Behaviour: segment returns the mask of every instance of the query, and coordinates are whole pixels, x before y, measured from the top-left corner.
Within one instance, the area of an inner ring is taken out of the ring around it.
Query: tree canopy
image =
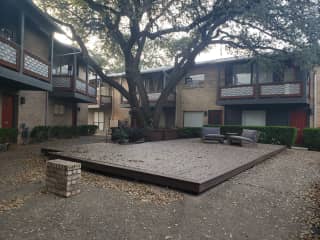
[[[181,1],[167,0],[38,0],[40,6],[50,14],[56,22],[67,27],[71,30],[73,39],[79,45],[90,64],[94,67],[101,79],[117,89],[126,98],[136,113],[142,124],[157,127],[159,123],[160,112],[169,95],[174,89],[177,84],[194,64],[196,56],[210,46],[218,44],[223,44],[251,55],[278,53],[304,52],[308,49],[318,49],[320,36],[319,0],[185,0]],[[171,62],[173,67],[167,77],[168,81],[154,109],[150,108],[149,100],[142,80],[141,67]],[[107,64],[121,63],[125,71],[128,89],[124,88],[117,82],[107,77],[106,72],[102,67],[94,62],[86,44],[93,35],[97,38],[97,47]],[[315,51],[307,51],[312,55]]]

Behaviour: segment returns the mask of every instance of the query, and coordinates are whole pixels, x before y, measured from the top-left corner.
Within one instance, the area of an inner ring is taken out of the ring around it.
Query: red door
[[[211,125],[222,125],[223,119],[223,114],[222,110],[208,110],[208,124]]]
[[[13,112],[14,100],[13,96],[3,96],[2,103],[2,128],[12,128],[13,126]]]
[[[292,127],[296,127],[298,130],[297,138],[296,142],[297,144],[301,144],[303,140],[303,129],[307,127],[307,114],[305,110],[295,110],[291,112],[290,113],[290,126]]]

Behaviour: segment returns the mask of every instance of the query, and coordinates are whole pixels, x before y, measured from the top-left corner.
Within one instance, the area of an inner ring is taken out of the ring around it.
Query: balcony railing
[[[238,85],[240,86],[224,87],[220,88],[220,99],[232,99],[251,98],[255,96],[255,90],[254,85]]]
[[[32,77],[47,81],[50,81],[50,73],[51,71],[50,67],[50,63],[31,53],[24,49],[22,56],[23,60],[23,65],[24,66],[20,66],[20,61],[21,55],[20,46],[13,42],[0,37],[0,65],[7,67],[16,71],[19,71],[21,67],[23,68],[23,73]]]
[[[54,91],[61,91],[74,92],[74,91],[81,94],[86,95],[93,98],[96,98],[97,91],[96,88],[88,84],[83,80],[79,78],[76,78],[76,80],[73,76],[66,74],[63,74],[59,75],[53,75],[53,79],[52,83],[53,85]]]
[[[260,97],[297,97],[302,96],[302,83],[300,82],[290,82],[286,83],[277,83],[263,84],[259,85],[259,93]]]
[[[13,69],[17,71],[19,70],[19,58],[20,60],[19,53],[19,46],[13,42],[0,37],[0,65]]]
[[[254,98],[258,97],[259,98],[288,97],[303,97],[303,87],[302,82],[296,82],[269,83],[250,85],[233,86],[229,87],[224,87],[220,88],[220,100],[245,99]]]
[[[80,93],[86,94],[87,92],[87,85],[86,81],[85,81],[81,79],[77,78],[75,82],[75,90]]]
[[[112,101],[112,97],[110,96],[100,96],[100,104],[103,105],[110,104]]]
[[[148,93],[148,97],[150,102],[156,102],[160,97],[161,93]],[[168,102],[172,102],[175,101],[175,94],[170,94],[168,97]]]
[[[90,85],[88,85],[88,95],[94,97],[95,97],[97,93],[97,89],[94,87]]]

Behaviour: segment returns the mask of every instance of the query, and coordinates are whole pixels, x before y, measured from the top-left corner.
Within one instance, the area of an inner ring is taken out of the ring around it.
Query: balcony
[[[21,49],[19,45],[12,41],[0,37],[0,66],[3,67],[0,72],[0,75],[6,79],[12,80],[25,85],[37,88],[41,88],[47,90],[51,90],[51,72],[50,63],[31,53],[24,49],[21,54]]]
[[[282,103],[307,103],[307,94],[304,88],[305,82],[303,81],[295,81],[293,82],[269,83],[248,85],[244,85],[225,87],[221,87],[219,93],[218,103],[221,105],[246,104],[259,104]]]
[[[112,97],[110,96],[103,96],[101,95],[97,97],[97,104],[89,104],[88,107],[90,109],[104,109],[112,106]]]
[[[97,92],[95,87],[90,85],[84,80],[78,77],[76,78],[67,74],[61,75],[53,75],[53,82],[52,80],[53,88],[53,95],[58,97],[62,97],[69,98],[73,101],[79,102],[90,103],[96,103],[96,96]]]

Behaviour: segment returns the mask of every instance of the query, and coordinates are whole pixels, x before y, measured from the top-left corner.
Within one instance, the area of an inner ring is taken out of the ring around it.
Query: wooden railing
[[[148,93],[148,97],[150,102],[156,102],[160,97],[161,93]],[[174,102],[175,100],[175,94],[169,94],[168,98],[168,102]]]
[[[0,65],[10,68],[14,70],[19,71],[19,66],[20,52],[19,47],[17,44],[2,37],[0,37]]]
[[[241,85],[237,86],[225,87],[220,88],[220,99],[224,100],[233,99],[245,99],[258,97],[261,98],[284,97],[303,97],[303,85],[301,81],[296,81],[294,82],[268,83],[261,84],[247,85]]]
[[[68,90],[72,90],[73,88],[73,77],[67,74],[62,74],[64,75],[53,75],[53,79],[52,83],[54,88],[59,89]]]
[[[100,96],[100,104],[103,105],[110,104],[112,101],[112,97],[110,96]]]
[[[87,96],[94,98],[96,98],[97,91],[96,88],[86,83],[86,81],[79,78],[75,78],[71,75],[66,74],[63,74],[59,75],[53,75],[53,82],[52,80],[53,87],[55,91],[65,91],[72,92],[74,91]]]
[[[22,54],[23,62],[23,66],[20,66],[20,61],[21,55],[20,46],[12,41],[6,39],[0,36],[0,65],[4,66],[13,70],[18,71],[22,68],[23,73],[29,76],[37,78],[41,80],[50,81],[51,75],[50,63],[31,53],[26,50],[24,50]]]
[[[287,82],[283,83],[274,83],[260,84],[259,87],[259,96],[262,97],[299,97],[303,95],[302,88],[302,82]]]
[[[220,88],[220,99],[236,99],[247,98],[251,98],[255,96],[255,89],[254,85],[241,85],[237,86],[225,87]]]

